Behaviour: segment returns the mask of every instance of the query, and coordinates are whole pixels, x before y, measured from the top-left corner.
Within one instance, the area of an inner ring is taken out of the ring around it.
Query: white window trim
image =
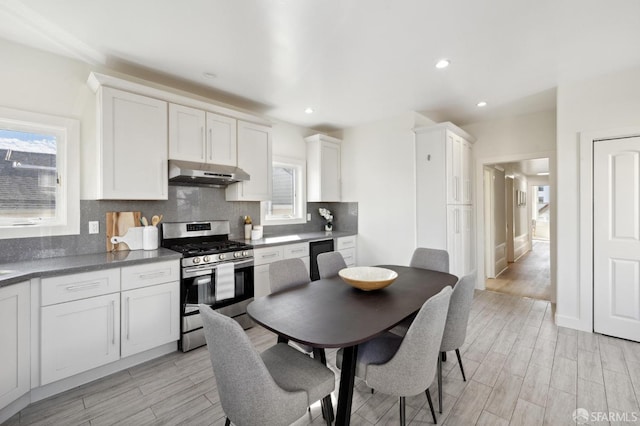
[[[306,206],[306,160],[297,158],[280,156],[274,156],[272,162],[273,166],[283,165],[286,166],[292,166],[298,169],[296,186],[297,192],[296,198],[298,215],[294,217],[285,219],[271,219],[267,217],[267,205],[269,203],[264,201],[260,203],[261,217],[261,225],[265,226],[276,225],[295,224],[306,223],[306,217],[307,213]]]
[[[0,107],[0,125],[5,128],[19,130],[31,128],[45,129],[62,136],[57,147],[56,161],[57,161],[58,174],[61,178],[61,186],[59,198],[61,202],[59,220],[38,225],[16,225],[0,226],[0,239],[59,236],[59,235],[76,235],[80,233],[80,156],[79,152],[80,130],[80,120]]]

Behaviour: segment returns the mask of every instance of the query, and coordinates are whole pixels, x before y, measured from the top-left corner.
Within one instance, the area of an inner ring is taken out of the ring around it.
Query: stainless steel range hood
[[[218,187],[225,187],[233,183],[250,180],[250,176],[243,170],[237,167],[222,165],[173,160],[169,160],[169,183],[179,185],[188,185]]]

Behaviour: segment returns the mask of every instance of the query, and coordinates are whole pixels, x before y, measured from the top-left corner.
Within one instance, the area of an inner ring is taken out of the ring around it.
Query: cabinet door
[[[462,230],[461,240],[462,266],[462,274],[465,275],[470,273],[475,269],[474,234],[473,208],[469,204],[461,207],[462,224],[461,222]]]
[[[119,293],[107,295],[48,306],[41,308],[41,384],[44,385],[118,360],[120,356],[120,308]]]
[[[0,385],[0,410],[30,390],[30,386],[30,286],[29,282],[25,282],[0,288],[0,343]]]
[[[123,358],[179,339],[180,304],[179,299],[180,290],[179,281],[122,292],[121,298],[122,313],[121,330],[121,354]]]
[[[167,168],[167,102],[106,87],[100,89],[99,122],[101,147],[98,198],[103,199],[151,200],[166,200],[168,187]]]
[[[207,140],[207,155],[206,162],[213,164],[219,164],[233,166],[237,166],[237,137],[236,126],[237,120],[227,117],[207,112],[206,116]]]
[[[447,202],[449,204],[461,204],[463,199],[462,190],[462,164],[463,140],[452,132],[448,131],[446,133],[446,156]]]
[[[463,220],[460,206],[450,205],[447,208],[447,249],[449,256],[449,269],[450,273],[459,276],[463,275],[464,265],[464,261],[462,247],[462,242]]]
[[[178,160],[200,162],[204,162],[206,157],[205,134],[205,112],[197,109],[175,104],[169,104],[169,159]]]
[[[461,152],[461,167],[462,197],[461,202],[464,204],[473,204],[473,179],[472,148],[472,144],[462,139]]]
[[[339,144],[322,140],[321,147],[321,193],[322,201],[333,202],[341,201],[341,149]]]
[[[271,150],[271,127],[238,121],[237,148],[238,167],[244,169],[250,176],[250,180],[229,185],[226,190],[226,196],[228,201],[265,201],[271,198],[272,161]]]
[[[269,267],[268,263],[263,265],[259,265],[254,267],[254,298],[262,297],[267,295],[271,293],[270,288],[269,271]]]

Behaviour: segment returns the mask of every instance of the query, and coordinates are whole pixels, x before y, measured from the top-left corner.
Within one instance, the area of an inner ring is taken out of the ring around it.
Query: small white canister
[[[263,227],[260,225],[255,225],[253,228],[252,232],[251,230],[251,240],[258,240],[263,238]]]
[[[143,250],[154,250],[158,249],[158,228],[155,226],[145,226],[143,230]]]

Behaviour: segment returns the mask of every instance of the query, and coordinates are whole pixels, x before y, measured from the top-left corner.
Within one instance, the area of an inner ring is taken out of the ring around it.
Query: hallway
[[[500,292],[512,295],[532,298],[549,301],[551,296],[550,291],[550,264],[549,241],[541,240],[533,240],[532,250],[524,255],[514,263],[510,263],[507,269],[494,279],[487,279],[485,284],[487,290]]]

